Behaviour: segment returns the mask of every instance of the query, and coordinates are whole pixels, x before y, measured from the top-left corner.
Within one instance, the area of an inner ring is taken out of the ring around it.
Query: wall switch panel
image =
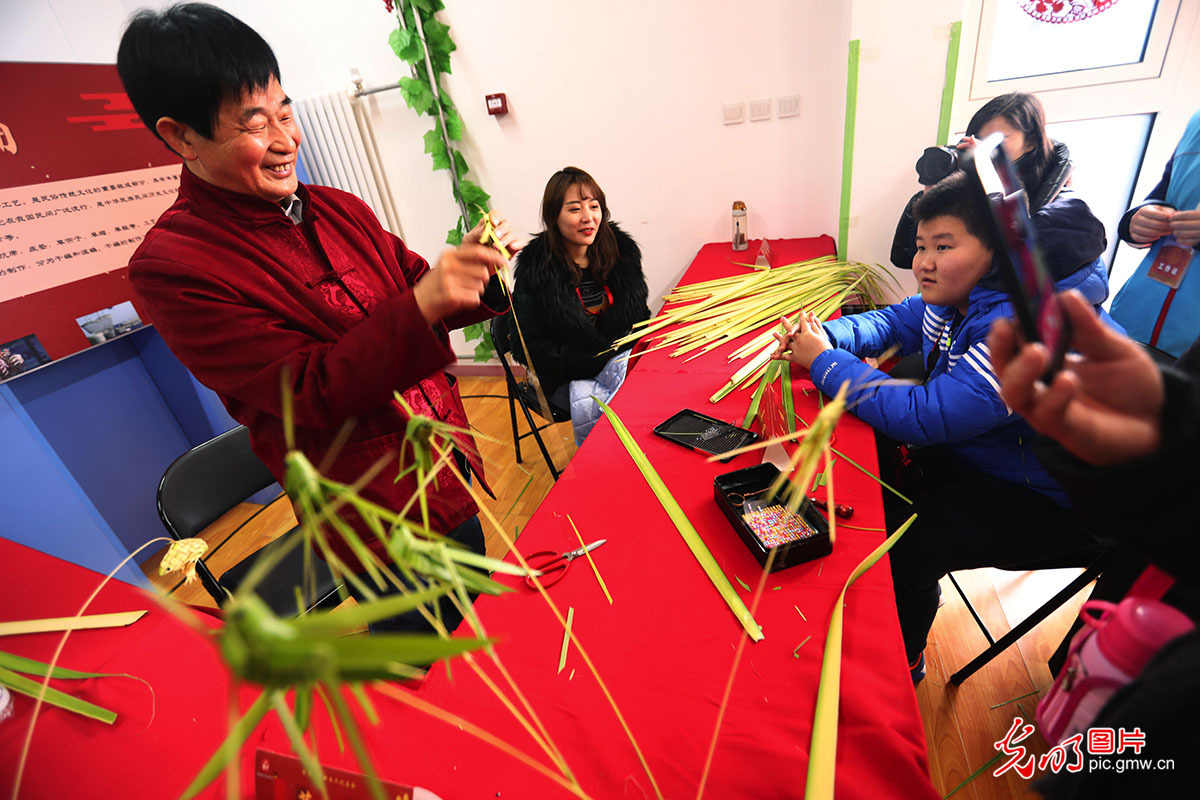
[[[800,95],[790,95],[777,98],[777,116],[781,118],[799,116],[801,97]]]
[[[771,98],[753,100],[749,101],[750,111],[749,117],[751,121],[758,121],[769,120],[771,117]]]
[[[729,103],[723,106],[723,120],[726,125],[742,123],[744,121],[745,111],[745,104],[741,102]]]

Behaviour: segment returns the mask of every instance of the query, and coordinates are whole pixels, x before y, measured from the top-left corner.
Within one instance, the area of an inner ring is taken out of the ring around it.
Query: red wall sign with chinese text
[[[87,348],[91,342],[76,320],[133,299],[126,275],[128,259],[144,234],[176,197],[180,160],[143,126],[129,103],[114,65],[64,64],[0,62],[0,343],[35,334],[52,360]]]

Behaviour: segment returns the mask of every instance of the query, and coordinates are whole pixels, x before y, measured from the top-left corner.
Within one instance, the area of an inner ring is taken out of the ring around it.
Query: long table
[[[558,671],[564,630],[543,600],[517,580],[507,580],[513,592],[479,599],[476,608],[499,656],[586,793],[593,798],[695,797],[743,630],[701,569],[605,420],[599,422],[517,541],[522,552],[578,547],[572,521],[586,541],[609,540],[592,554],[614,600],[611,606],[584,560],[549,592],[564,615],[573,608],[573,628],[614,698],[646,765],[574,645]],[[816,692],[829,616],[849,572],[884,538],[879,485],[841,458],[833,469],[838,501],[854,506],[853,529],[841,526],[832,556],[769,575],[756,615],[766,639],[745,644],[716,742],[704,797],[779,798],[802,796]],[[886,558],[857,582],[846,595],[836,792],[838,798],[936,798],[928,776],[923,730],[905,663]],[[738,391],[714,406],[706,400],[738,366],[727,363],[722,350],[688,362],[658,350],[640,355],[613,405],[748,605],[761,568],[733,531],[713,500],[713,477],[760,461],[751,453],[723,465],[653,435],[651,428],[684,407],[740,423],[750,394]],[[572,795],[547,777],[452,724],[375,693],[379,724],[362,726],[369,748],[385,778],[426,787],[444,798],[554,798]],[[145,645],[154,661],[187,658],[176,674],[202,675],[201,686],[188,686],[195,736],[179,743],[197,754],[186,763],[170,762],[181,788],[215,743],[212,727],[220,728],[226,683],[217,666],[193,652],[200,639],[169,620],[156,622],[145,637],[169,634],[169,640]],[[421,685],[399,689],[468,721],[545,764],[551,763],[477,673],[456,661],[450,671],[436,665]],[[733,253],[726,243],[702,247],[681,284],[735,273],[748,253]],[[872,432],[849,414],[838,427],[835,446],[870,471],[875,467]],[[252,786],[255,748],[289,750],[280,725],[270,717],[253,735],[241,758],[245,787]],[[776,264],[833,252],[831,238],[772,241]],[[156,725],[187,727],[187,712],[160,699],[182,682],[165,674],[155,684],[160,701]],[[334,733],[322,713],[314,719],[323,762],[353,769],[354,757],[333,747]],[[807,382],[796,380],[796,413],[808,420],[817,412],[816,394]],[[54,743],[35,744],[35,778],[56,785],[47,770]],[[11,753],[11,724],[0,727],[0,761]],[[486,657],[478,657],[482,672],[503,686],[503,678]],[[159,747],[152,754],[160,771],[168,759]],[[97,670],[81,656],[69,666]],[[247,707],[254,693],[245,687],[240,704]],[[122,669],[137,674],[136,664],[117,660]]]

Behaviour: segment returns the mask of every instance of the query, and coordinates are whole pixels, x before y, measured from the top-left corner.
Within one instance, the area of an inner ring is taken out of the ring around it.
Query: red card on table
[[[255,754],[255,800],[316,800],[320,795],[316,788],[316,782],[308,773],[296,756],[260,749]],[[365,778],[362,773],[323,766],[329,800],[370,800],[371,796]],[[401,785],[388,781],[380,781],[389,800],[440,800],[437,795],[422,788]]]

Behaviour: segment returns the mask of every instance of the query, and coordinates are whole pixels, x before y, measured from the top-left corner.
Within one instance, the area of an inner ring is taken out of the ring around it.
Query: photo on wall
[[[132,303],[127,301],[110,308],[102,309],[75,320],[91,345],[100,344],[142,327],[144,323],[140,319]]]
[[[0,383],[48,363],[52,360],[47,354],[36,335],[30,334],[11,341],[0,344]]]

